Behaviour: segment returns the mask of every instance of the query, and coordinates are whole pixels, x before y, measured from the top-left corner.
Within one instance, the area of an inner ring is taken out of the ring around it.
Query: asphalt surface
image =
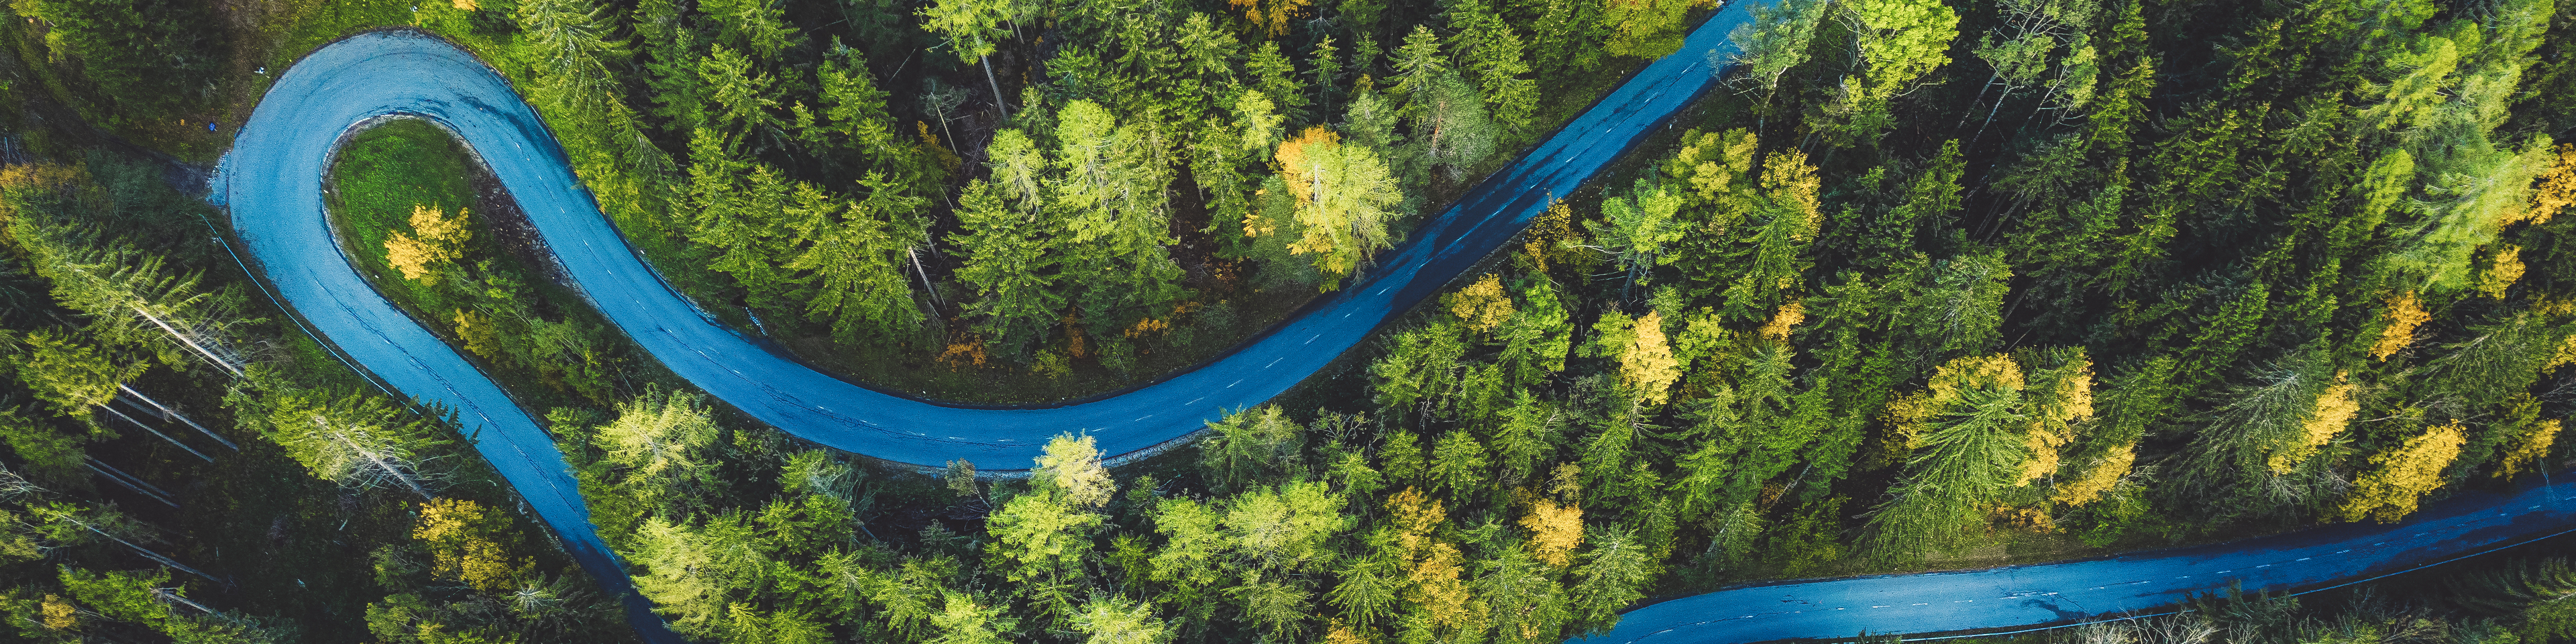
[[[522,495],[588,572],[625,598],[630,617],[652,642],[680,642],[628,588],[615,555],[600,543],[566,464],[543,428],[487,377],[375,292],[342,256],[323,211],[321,181],[339,137],[358,123],[392,114],[428,119],[458,134],[501,180],[582,292],[606,317],[674,372],[739,409],[800,437],[876,458],[932,466],[961,457],[993,471],[1023,466],[1054,434],[1088,432],[1109,455],[1134,452],[1186,436],[1212,418],[1271,399],[1358,344],[1386,320],[1435,292],[1515,235],[1556,196],[1569,193],[1712,84],[1709,56],[1748,15],[1742,4],[1728,6],[1693,32],[1680,52],[1656,61],[1565,128],[1425,225],[1362,279],[1222,359],[1142,388],[1073,404],[1017,408],[944,405],[865,388],[813,371],[723,327],[671,290],[626,244],[573,174],[560,146],[506,81],[468,54],[432,37],[404,32],[367,33],[321,48],[280,76],[244,126],[213,185],[213,200],[229,205],[235,228],[282,298],[345,356],[400,393],[454,412],[481,452]],[[1836,580],[1739,588],[1647,606],[1628,614],[1617,629],[1585,642],[1740,642],[1877,632],[1928,633],[2062,622],[2162,606],[2241,578],[2249,588],[2308,588],[2553,532],[2568,523],[2555,498],[2535,490],[2514,498],[2458,498],[2397,527],[2343,526],[2226,545],[2086,561],[1965,572]]]
[[[2405,522],[2394,524],[2344,524],[2213,545],[2133,553],[2108,558],[1964,571],[1779,583],[1733,588],[1632,609],[1610,633],[1573,640],[1581,644],[1728,644],[1798,638],[1851,638],[1863,632],[1913,634],[1992,630],[2171,612],[2175,605],[2194,596],[2221,593],[2237,582],[2246,590],[2310,592],[2412,570],[2569,531],[2576,523],[2576,483],[2528,486],[2513,494],[2470,493],[2432,504]]]

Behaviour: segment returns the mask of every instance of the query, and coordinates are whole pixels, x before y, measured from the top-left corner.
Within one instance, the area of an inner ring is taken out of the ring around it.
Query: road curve
[[[1224,413],[1262,403],[1299,382],[1360,342],[1381,323],[1431,294],[1524,228],[1557,195],[1567,194],[1714,83],[1708,56],[1749,13],[1731,6],[1691,33],[1681,52],[1656,61],[1533,151],[1469,191],[1470,196],[1421,227],[1380,269],[1218,361],[1123,394],[1073,405],[1003,408],[937,404],[856,386],[766,351],[708,318],[658,278],[602,214],[542,121],[502,77],[469,54],[435,37],[408,31],[371,32],[326,45],[279,76],[242,127],[212,184],[212,200],[228,206],[234,229],[283,301],[350,360],[399,393],[453,411],[481,453],[514,486],[586,569],[615,591],[628,584],[614,554],[599,540],[566,463],[545,430],[489,378],[371,288],[340,251],[323,208],[322,179],[342,134],[371,119],[396,115],[429,119],[459,136],[501,181],[585,298],[646,351],[702,390],[784,431],[834,448],[899,462],[934,466],[959,457],[999,470],[1031,462],[1049,436],[1088,432],[1108,454],[1127,454],[1185,436]],[[657,641],[678,641],[631,592],[620,592],[637,626]]]
[[[283,300],[351,360],[401,394],[455,411],[479,450],[557,533],[577,562],[625,601],[631,619],[651,642],[680,642],[631,590],[614,554],[599,541],[567,465],[544,429],[487,377],[375,292],[342,257],[323,211],[321,181],[339,136],[367,119],[402,114],[434,121],[463,138],[511,193],[586,298],[640,346],[700,388],[785,431],[835,448],[925,466],[963,457],[994,469],[1029,462],[1048,436],[1087,431],[1111,454],[1129,453],[1184,436],[1219,414],[1260,403],[1292,386],[1363,340],[1377,325],[1430,295],[1515,234],[1556,195],[1566,194],[1711,85],[1708,57],[1748,15],[1741,4],[1727,7],[1692,33],[1680,53],[1658,60],[1562,130],[1425,225],[1365,278],[1215,363],[1127,393],[1073,404],[1023,408],[941,405],[851,385],[763,350],[703,315],[659,280],[602,216],[543,123],[502,78],[472,56],[430,36],[398,31],[359,35],[317,50],[277,79],[244,126],[213,185],[214,199],[229,206],[235,230]],[[2216,546],[1992,570],[1787,583],[1731,589],[1647,606],[1627,614],[1616,629],[1584,642],[1698,643],[1844,637],[1860,632],[1928,633],[2054,623],[2156,607],[2242,579],[2249,588],[2305,588],[2558,532],[2570,517],[2557,500],[2576,491],[2537,487],[2515,496],[2462,496],[2397,526],[2342,526]]]
[[[1257,405],[1290,388],[1366,338],[1378,325],[1434,292],[1518,232],[1557,195],[1567,194],[1714,82],[1707,57],[1744,12],[1730,11],[1695,31],[1683,52],[1657,61],[1534,151],[1470,191],[1471,196],[1428,222],[1368,276],[1213,363],[1125,393],[1072,404],[1010,408],[932,403],[848,383],[771,352],[712,320],[660,280],[595,206],[540,121],[501,78],[466,53],[434,38],[400,32],[373,32],[328,45],[291,68],[268,92],[237,139],[224,174],[235,225],[295,307],[339,344],[385,344],[381,349],[349,347],[354,354],[386,355],[358,361],[409,395],[501,416],[509,405],[446,348],[373,293],[335,249],[321,209],[320,182],[334,142],[350,124],[386,114],[407,114],[437,122],[460,135],[484,160],[521,207],[573,281],[603,315],[680,377],[764,422],[808,440],[881,459],[934,467],[960,457],[992,470],[1025,468],[1054,434],[1087,431],[1107,454],[1126,454],[1190,434],[1228,411]]]

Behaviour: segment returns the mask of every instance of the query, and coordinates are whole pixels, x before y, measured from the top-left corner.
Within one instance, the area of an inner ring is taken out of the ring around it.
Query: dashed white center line
[[[1276,359],[1271,363],[1270,363],[1264,367],[1266,369],[1276,365],[1280,361],[1284,360],[1284,357]]]
[[[1305,344],[1310,344],[1317,339],[1320,338],[1320,334],[1311,337]]]
[[[1150,415],[1143,416],[1133,420],[1130,422],[1138,422],[1143,420],[1148,419],[1154,416],[1153,414],[1148,414]]]
[[[1202,397],[1194,399],[1184,404],[1186,405],[1191,404],[1195,404],[1204,399],[1204,395]]]
[[[1241,383],[1243,380],[1239,379],[1233,383],[1228,385],[1227,388],[1232,388]]]

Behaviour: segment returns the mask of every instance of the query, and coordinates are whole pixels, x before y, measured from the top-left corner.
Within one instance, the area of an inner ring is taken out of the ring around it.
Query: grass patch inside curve
[[[359,270],[382,292],[417,315],[425,311],[443,311],[470,305],[452,288],[402,278],[387,258],[385,242],[393,233],[413,233],[410,221],[414,206],[424,204],[454,212],[465,208],[474,236],[468,243],[465,263],[490,256],[491,229],[478,213],[471,178],[477,171],[463,146],[436,126],[414,119],[395,119],[353,135],[329,169],[328,206],[335,229]]]

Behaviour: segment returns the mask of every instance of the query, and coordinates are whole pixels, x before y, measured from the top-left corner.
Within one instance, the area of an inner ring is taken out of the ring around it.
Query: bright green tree
[[[81,335],[55,326],[16,337],[10,352],[0,355],[0,366],[6,366],[19,382],[60,415],[86,417],[92,407],[103,405],[116,397],[121,386],[141,375],[148,363],[118,359]]]
[[[1616,56],[1653,59],[1679,51],[1685,36],[1683,23],[1690,8],[1697,4],[1692,0],[1605,0],[1601,5],[1603,9],[1601,21],[1612,32],[1605,46],[1606,52]]]
[[[1846,81],[1839,96],[1827,109],[1845,145],[1872,140],[1895,125],[1889,102],[1911,92],[1926,76],[1948,63],[1951,41],[1957,37],[1958,14],[1940,0],[1858,0],[1842,5],[1855,41],[1853,49],[1857,52],[1852,78]]]
[[[976,327],[988,342],[1007,347],[1022,347],[1043,335],[1060,317],[1065,298],[1055,288],[1060,277],[1053,271],[1062,258],[1052,247],[1047,222],[1008,205],[1001,191],[1008,189],[985,179],[970,183],[958,200],[959,231],[949,234],[948,241],[963,254],[962,264],[955,272],[955,278],[973,290],[977,298],[965,308],[983,318]]]
[[[1296,198],[1293,234],[1299,237],[1288,246],[1291,253],[1315,255],[1314,267],[1327,275],[1338,277],[1351,275],[1378,250],[1390,247],[1389,225],[1403,213],[1395,209],[1404,199],[1387,167],[1374,150],[1354,142],[1345,142],[1332,132],[1318,126],[1279,146],[1275,155],[1283,181]],[[1336,279],[1323,284],[1328,290],[1340,284]]]
[[[927,240],[926,222],[915,214],[925,200],[905,196],[900,187],[880,173],[872,173],[860,183],[869,193],[858,203],[840,203],[806,183],[797,186],[787,218],[809,245],[784,268],[811,271],[816,287],[806,308],[811,317],[829,323],[835,335],[847,343],[866,333],[884,337],[901,337],[922,320],[921,309],[913,297],[913,281],[907,270],[918,270],[915,254]]]

